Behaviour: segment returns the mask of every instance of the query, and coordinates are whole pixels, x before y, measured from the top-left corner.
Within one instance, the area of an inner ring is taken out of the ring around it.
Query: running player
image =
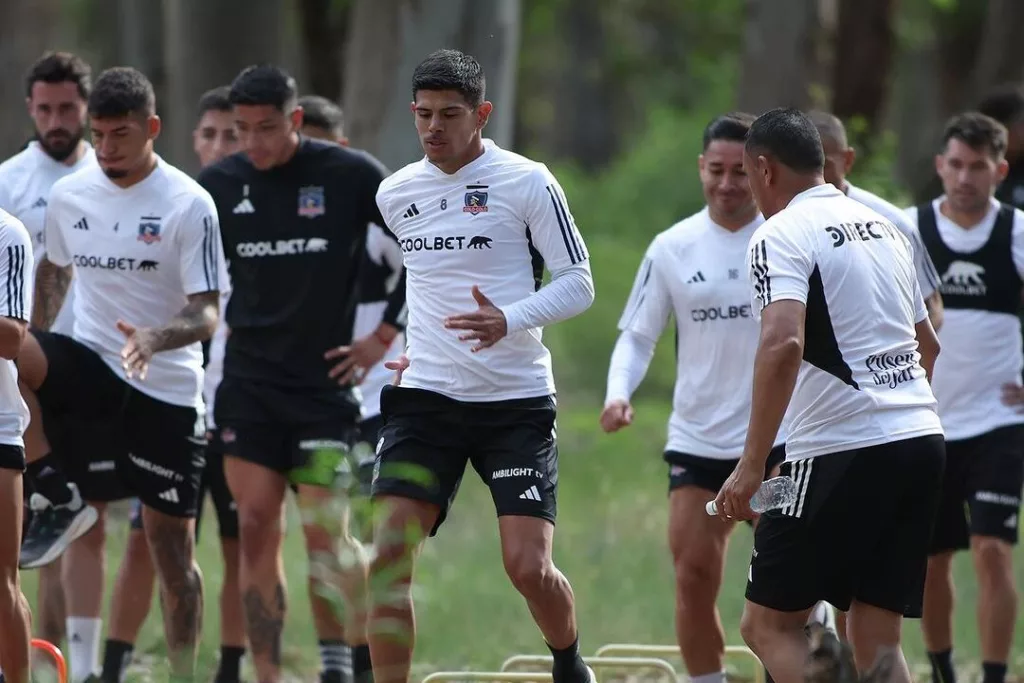
[[[31,613],[20,586],[19,557],[23,508],[23,489],[22,474],[25,468],[24,434],[29,418],[29,411],[19,392],[17,368],[13,360],[18,357],[27,331],[33,296],[26,276],[32,269],[25,266],[33,259],[32,241],[25,227],[7,212],[0,210],[0,281],[5,282],[4,294],[0,299],[0,356],[3,366],[0,370],[0,506],[3,531],[0,535],[0,574],[3,580],[0,589],[0,667],[0,679],[6,677],[7,683],[29,683]]]
[[[614,432],[630,424],[634,413],[629,399],[642,380],[670,315],[675,315],[677,335],[677,378],[664,458],[669,463],[669,544],[676,573],[676,629],[679,646],[690,677],[695,683],[724,683],[725,636],[716,606],[729,536],[734,524],[706,515],[705,504],[723,485],[742,453],[750,406],[749,388],[758,331],[750,312],[749,287],[742,276],[748,241],[763,220],[753,200],[743,169],[743,142],[755,117],[737,112],[715,118],[704,130],[703,151],[697,162],[707,207],[654,238],[638,271],[636,281],[619,324],[621,331],[609,367],[606,399],[600,422],[605,432]],[[785,459],[784,435],[780,433],[765,464],[765,478]]]
[[[223,378],[217,393],[216,416],[226,450],[225,472],[238,507],[242,564],[241,581],[250,651],[260,681],[279,682],[285,592],[281,552],[285,491],[289,482],[297,484],[308,555],[314,619],[324,663],[323,682],[340,681],[345,676],[351,647],[351,669],[358,680],[370,671],[362,614],[365,610],[366,572],[362,546],[348,534],[347,513],[336,511],[336,474],[349,467],[348,452],[356,440],[360,405],[352,381],[378,362],[398,335],[404,308],[404,284],[393,292],[383,321],[370,336],[352,341],[356,288],[369,223],[383,224],[373,198],[385,171],[369,154],[299,136],[302,120],[294,79],[278,67],[262,65],[246,68],[232,84],[230,97],[244,154],[234,155],[202,171],[199,181],[211,192],[219,208],[226,251],[230,258],[234,293],[227,310],[228,337]],[[340,584],[348,604],[343,625],[333,608]],[[359,559],[353,567],[339,567],[339,553]]]
[[[401,169],[382,183],[376,199],[388,227],[400,239],[409,276],[408,365],[400,386],[385,386],[380,396],[385,422],[378,445],[373,496],[384,518],[375,534],[376,555],[372,570],[388,600],[381,600],[375,585],[370,637],[377,683],[408,680],[414,628],[410,587],[415,554],[426,536],[435,534],[444,520],[469,461],[490,488],[496,508],[505,568],[514,586],[523,595],[552,653],[554,683],[582,683],[594,678],[580,656],[573,594],[569,582],[552,563],[557,477],[554,386],[550,354],[541,341],[541,328],[582,313],[593,302],[594,290],[587,251],[557,181],[544,165],[502,149],[481,136],[493,107],[485,98],[484,74],[476,59],[455,50],[441,50],[430,55],[414,70],[412,112],[426,157]],[[407,631],[397,637],[377,627],[401,623]],[[540,287],[545,263],[553,276],[550,283]]]
[[[378,225],[369,224],[367,239],[367,258],[364,263],[360,285],[360,302],[356,312],[354,336],[360,338],[370,335],[381,321],[387,306],[387,298],[397,285],[404,267],[401,246]],[[393,373],[385,366],[386,362],[397,360],[405,349],[404,334],[399,332],[383,359],[367,371],[359,387],[362,398],[362,411],[359,426],[360,438],[354,449],[358,466],[357,476],[360,496],[369,496],[376,446],[383,420],[380,410],[380,390],[391,381]],[[302,133],[308,137],[323,139],[347,145],[348,141],[344,134],[342,109],[326,98],[318,96],[305,96],[298,99],[303,111]],[[353,509],[353,520],[361,542],[371,542],[372,524],[364,505]]]
[[[945,191],[941,197],[908,211],[942,277],[940,287],[947,311],[940,337],[944,352],[936,364],[933,385],[947,439],[947,462],[929,560],[922,627],[933,670],[933,681],[944,683],[956,681],[952,658],[952,618],[954,595],[951,564],[954,552],[971,548],[978,579],[978,615],[984,683],[1004,683],[1016,620],[1017,595],[1013,565],[1013,547],[1017,542],[1022,489],[1024,485],[1024,415],[1001,401],[1002,385],[1019,382],[1024,365],[1019,311],[1024,280],[1024,213],[993,198],[1007,172],[1005,127],[982,113],[967,113],[949,120],[935,165]]]
[[[224,570],[219,602],[221,650],[215,683],[237,683],[240,679],[241,660],[245,651],[245,636],[238,576],[239,569],[237,513],[224,477],[222,448],[220,434],[213,421],[214,395],[220,380],[227,329],[222,317],[210,344],[204,379],[204,398],[206,406],[207,439],[206,460],[196,518],[196,537],[198,542],[205,496],[209,492],[217,516]],[[149,612],[155,574],[149,547],[143,531],[141,502],[136,499],[133,503],[128,540],[117,578],[118,590],[112,595],[108,636],[104,649],[102,677],[105,683],[119,683],[130,661],[135,641]],[[237,151],[239,146],[228,96],[230,88],[223,86],[206,92],[199,100],[197,125],[193,132],[193,148],[203,168]],[[227,296],[221,295],[221,310],[226,310]]]
[[[745,143],[744,164],[753,195],[767,221],[753,235],[747,261],[755,314],[762,321],[754,364],[751,414],[743,456],[715,499],[720,517],[753,518],[749,502],[763,480],[764,466],[785,414],[790,413],[783,474],[795,479],[799,496],[791,505],[762,514],[756,529],[740,631],[778,683],[801,682],[809,648],[804,629],[810,609],[821,599],[851,613],[849,637],[859,670],[867,671],[885,649],[899,650],[902,618],[920,616],[928,541],[944,464],[942,429],[927,379],[939,349],[916,278],[911,245],[899,230],[875,211],[849,198],[823,179],[824,153],[814,124],[796,109],[775,109],[755,120]],[[910,683],[910,672],[900,651],[891,677],[895,683]]]
[[[830,183],[850,197],[879,213],[900,230],[910,242],[913,248],[917,276],[934,330],[939,330],[943,320],[942,294],[938,291],[939,276],[915,226],[908,218],[904,211],[879,196],[851,184],[847,178],[856,160],[856,150],[849,145],[845,126],[838,117],[824,111],[811,111],[807,115],[815,125],[820,135],[825,156],[824,175],[825,182]]]
[[[117,425],[106,433],[109,451],[117,454],[116,476],[144,503],[143,520],[160,581],[165,630],[172,675],[192,676],[202,613],[202,577],[194,559],[194,522],[204,458],[201,341],[210,337],[218,320],[220,282],[224,269],[215,208],[209,195],[183,173],[162,161],[152,149],[160,130],[152,87],[144,75],[131,68],[114,68],[102,73],[89,99],[90,124],[99,164],[58,181],[51,192],[44,231],[47,254],[38,269],[33,331],[19,357],[19,368],[30,407],[36,460],[51,459],[40,418],[45,414],[100,421],[114,417]],[[77,273],[74,331],[70,337],[48,331],[67,291],[72,267]]]

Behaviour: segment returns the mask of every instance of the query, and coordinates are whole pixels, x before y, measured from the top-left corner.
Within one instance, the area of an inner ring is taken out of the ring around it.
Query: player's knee
[[[544,591],[555,575],[555,569],[549,558],[531,549],[520,548],[509,550],[503,553],[504,568],[514,587],[523,595],[528,595]]]
[[[972,541],[972,545],[980,578],[984,582],[987,578],[989,581],[1000,582],[1008,576],[1012,580],[1012,573],[1013,549],[1010,544],[1000,539],[992,537],[975,537]]]
[[[680,600],[692,600],[704,598],[709,599],[714,602],[715,598],[716,580],[720,573],[720,563],[710,553],[698,554],[691,551],[679,552],[674,558],[674,566],[677,594]]]
[[[239,515],[240,537],[240,553],[244,562],[251,564],[259,562],[264,556],[271,555],[279,548],[282,536],[282,527],[280,516],[260,509],[240,510]]]
[[[97,521],[86,533],[74,541],[74,544],[81,548],[86,548],[96,553],[102,553],[105,547],[106,539],[106,507],[102,505],[95,506],[97,513]]]
[[[760,616],[758,610],[753,610],[748,607],[743,610],[740,623],[740,633],[745,644],[756,654],[760,655],[764,650],[765,638],[770,634],[770,630],[768,626]]]

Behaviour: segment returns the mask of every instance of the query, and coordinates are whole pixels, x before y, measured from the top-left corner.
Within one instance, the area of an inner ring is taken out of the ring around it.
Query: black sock
[[[767,668],[764,668],[765,683],[775,683],[774,680],[771,675]]]
[[[352,646],[352,663],[354,683],[373,683],[373,677],[370,650],[367,644]]]
[[[578,637],[568,648],[559,650],[547,645],[553,656],[553,664],[552,673],[553,683],[586,683],[590,680],[587,668],[579,653],[579,641]]]
[[[26,470],[26,474],[31,483],[33,491],[39,493],[48,499],[54,506],[61,505],[71,502],[73,496],[69,487],[68,482],[56,461],[55,457],[51,453],[36,461],[28,464]]]
[[[990,662],[983,662],[983,683],[1005,683],[1006,676],[1008,667],[1006,663]]]
[[[222,646],[218,671],[215,679],[215,683],[238,683],[240,680],[240,673],[241,661],[245,652],[245,647]]]
[[[131,660],[134,644],[116,640],[108,639],[105,643],[101,677],[104,683],[120,683],[126,669]]]
[[[932,683],[955,683],[956,679],[955,673],[952,662],[952,650],[948,649],[940,652],[929,652],[928,657],[932,667]]]

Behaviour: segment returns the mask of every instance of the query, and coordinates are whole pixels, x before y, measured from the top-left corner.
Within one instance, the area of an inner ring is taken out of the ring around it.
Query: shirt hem
[[[962,441],[982,436],[990,432],[1006,427],[1024,424],[1024,415],[1017,417],[1009,416],[1004,420],[984,424],[984,427],[974,427],[963,432],[944,428],[945,432],[946,441]]]
[[[463,394],[443,388],[432,386],[427,383],[408,382],[404,380],[399,388],[410,388],[433,392],[450,399],[468,403],[485,403],[523,399],[539,398],[556,394],[553,384],[542,388],[500,393],[489,393],[481,395],[473,394]]]
[[[842,442],[805,450],[800,449],[798,445],[794,447],[793,442],[787,442],[786,461],[791,462],[860,449],[927,436],[935,435],[944,436],[942,426],[930,426],[904,432],[900,432],[872,438],[853,441]]]

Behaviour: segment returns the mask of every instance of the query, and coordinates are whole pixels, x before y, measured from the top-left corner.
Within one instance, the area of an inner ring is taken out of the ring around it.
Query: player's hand
[[[631,425],[634,417],[634,412],[629,402],[621,399],[617,399],[608,402],[605,406],[600,416],[600,424],[603,430],[607,433],[613,433],[624,427]]]
[[[396,373],[391,383],[394,386],[399,386],[401,381],[404,370],[408,368],[410,364],[409,358],[404,353],[396,360],[391,360],[384,363],[385,368],[396,371]]]
[[[1015,383],[1010,383],[1002,385],[1002,394],[1001,399],[1003,404],[1012,407],[1016,408],[1017,412],[1024,413],[1024,387]]]
[[[117,329],[127,338],[120,355],[123,368],[128,378],[132,379],[137,375],[140,380],[145,380],[149,363],[153,355],[156,340],[149,328],[138,328],[119,319],[116,324]]]
[[[750,500],[755,494],[763,481],[764,471],[763,466],[759,469],[750,465],[746,458],[742,458],[720,490],[715,500],[719,517],[728,520],[750,520],[757,516],[750,508]]]
[[[470,341],[475,340],[479,342],[470,350],[474,353],[492,346],[507,335],[507,323],[504,313],[498,308],[474,285],[472,289],[472,294],[479,307],[476,311],[448,317],[445,321],[446,329],[466,330],[458,337],[460,341]]]
[[[332,348],[325,352],[324,357],[328,360],[343,359],[329,371],[328,375],[342,385],[348,385],[354,378],[357,384],[362,382],[368,370],[378,364],[383,359],[389,347],[374,334],[369,335],[354,341],[351,345]]]

